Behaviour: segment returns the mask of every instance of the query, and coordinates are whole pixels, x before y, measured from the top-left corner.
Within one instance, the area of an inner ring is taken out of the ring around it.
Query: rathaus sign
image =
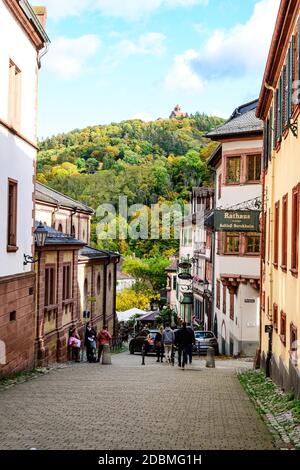
[[[216,231],[245,232],[260,232],[260,211],[256,210],[240,210],[236,211],[216,210],[214,213],[214,226]]]

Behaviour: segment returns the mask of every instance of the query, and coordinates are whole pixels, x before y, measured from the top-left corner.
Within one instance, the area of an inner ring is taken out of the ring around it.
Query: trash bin
[[[209,368],[215,368],[215,352],[214,348],[210,347],[207,350],[206,363],[206,367]]]
[[[102,364],[106,365],[110,365],[111,363],[111,357],[110,346],[108,345],[104,345],[103,347],[102,360]]]

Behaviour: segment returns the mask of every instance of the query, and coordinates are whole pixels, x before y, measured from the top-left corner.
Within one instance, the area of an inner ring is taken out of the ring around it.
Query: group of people
[[[84,342],[86,349],[87,360],[89,363],[100,362],[103,351],[105,345],[109,345],[112,338],[110,334],[106,325],[104,325],[102,330],[97,334],[96,330],[93,327],[91,322],[89,321],[86,325],[85,333],[84,338]],[[81,339],[76,326],[70,330],[69,347],[72,353],[72,357],[76,362],[80,362]]]
[[[195,344],[195,336],[194,331],[190,324],[183,322],[182,327],[178,328],[175,326],[170,327],[170,325],[166,324],[165,328],[161,327],[159,332],[157,332],[155,339],[155,344],[157,356],[157,362],[163,362],[163,356],[168,364],[174,363],[175,352],[177,349],[178,355],[178,366],[184,370],[185,366],[188,362],[191,364],[192,360],[193,345]]]

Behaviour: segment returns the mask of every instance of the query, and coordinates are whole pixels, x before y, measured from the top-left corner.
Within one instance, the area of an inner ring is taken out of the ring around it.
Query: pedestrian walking
[[[188,356],[190,349],[190,348],[193,343],[193,336],[187,326],[186,322],[183,322],[182,327],[178,331],[176,336],[176,340],[178,347],[182,354],[182,357],[179,362],[179,366],[184,370],[186,363],[187,365]]]
[[[85,337],[85,343],[87,355],[87,359],[89,363],[91,363],[96,361],[96,332],[94,328],[92,326],[91,322],[89,321],[86,326]]]
[[[104,325],[102,330],[99,332],[97,337],[98,343],[98,355],[97,362],[100,362],[100,358],[101,358],[103,351],[105,345],[110,345],[110,341],[112,338],[112,337],[109,332],[108,329],[107,325]]]
[[[195,343],[195,335],[194,330],[190,323],[187,323],[187,329],[190,334],[192,338],[190,339],[192,339],[191,343],[187,346],[187,353],[189,361],[189,364],[192,364],[192,360],[193,346]]]
[[[79,334],[76,327],[73,327],[70,331],[69,343],[68,344],[71,350],[71,358],[77,362],[80,362],[80,354],[81,342]]]
[[[167,323],[165,328],[163,332],[163,344],[165,353],[166,361],[167,363],[171,364],[172,349],[174,344],[175,339],[175,335],[173,330],[171,329],[169,324]]]
[[[160,327],[160,329],[156,334],[154,342],[157,356],[157,362],[163,362],[163,327]]]

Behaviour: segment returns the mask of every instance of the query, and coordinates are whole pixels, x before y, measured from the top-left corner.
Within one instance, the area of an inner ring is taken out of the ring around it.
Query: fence
[[[117,351],[121,350],[123,346],[123,342],[122,337],[115,337],[111,339],[110,343],[110,347],[112,351]]]

